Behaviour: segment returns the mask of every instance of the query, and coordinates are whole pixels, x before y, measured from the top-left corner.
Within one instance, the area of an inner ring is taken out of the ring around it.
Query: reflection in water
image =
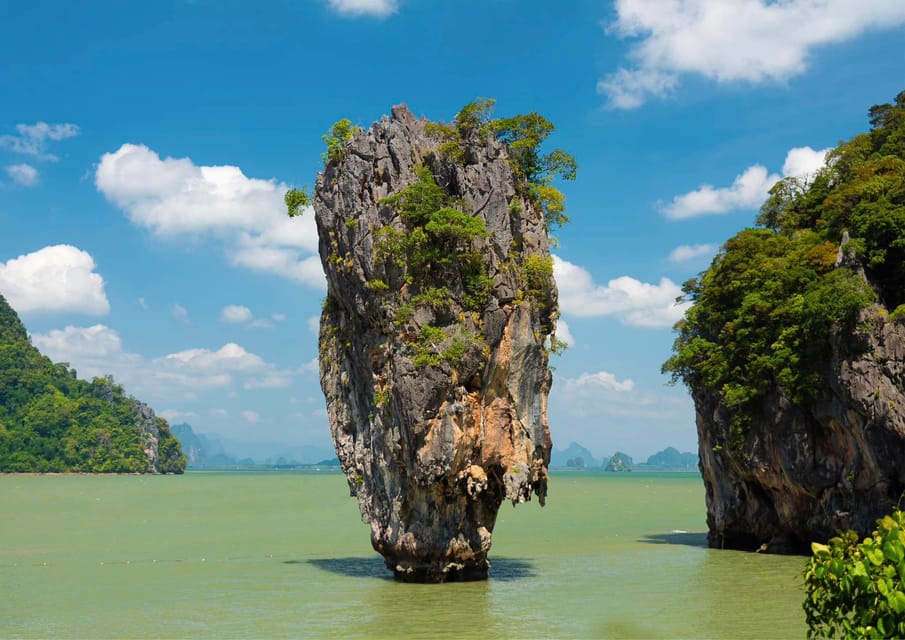
[[[659,544],[680,545],[707,548],[707,533],[676,531],[669,533],[647,534],[639,539],[639,542],[646,544]]]
[[[393,580],[392,575],[379,556],[367,557],[323,558],[303,560],[286,560],[282,564],[299,564],[306,563],[325,571],[348,577],[365,578],[377,578],[385,580]],[[491,558],[490,581],[512,581],[536,576],[536,572],[532,563],[524,559],[516,558]]]

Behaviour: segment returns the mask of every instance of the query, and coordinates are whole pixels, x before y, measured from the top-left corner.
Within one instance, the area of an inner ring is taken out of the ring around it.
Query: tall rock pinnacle
[[[506,145],[476,129],[460,133],[456,142],[401,104],[367,131],[359,131],[328,159],[317,181],[314,200],[322,261],[328,284],[319,335],[320,377],[337,454],[365,522],[370,523],[372,544],[399,580],[433,582],[487,578],[492,530],[502,501],[525,502],[535,493],[543,505],[551,443],[547,421],[547,396],[551,383],[546,344],[555,326],[557,299],[544,217],[513,169]]]

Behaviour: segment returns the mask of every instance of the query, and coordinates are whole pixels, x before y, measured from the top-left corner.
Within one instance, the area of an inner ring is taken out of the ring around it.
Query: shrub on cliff
[[[826,166],[810,179],[787,178],[776,183],[757,220],[761,228],[744,230],[728,241],[705,274],[684,284],[684,298],[695,303],[678,324],[672,356],[662,368],[694,391],[713,391],[733,414],[731,452],[738,458],[747,428],[766,392],[778,387],[795,402],[806,403],[824,395],[830,326],[853,329],[860,310],[877,300],[893,312],[905,299],[905,91],[893,103],[870,108],[872,130],[840,145],[828,155]],[[844,260],[836,262],[841,244]]]
[[[804,604],[809,638],[824,637],[871,638],[905,637],[905,513],[897,510],[877,521],[877,529],[860,543],[855,532],[849,531],[831,539],[827,545],[812,543],[813,556],[809,561],[804,572],[806,595]]]

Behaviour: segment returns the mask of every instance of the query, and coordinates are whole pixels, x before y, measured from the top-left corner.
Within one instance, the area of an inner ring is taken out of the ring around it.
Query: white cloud
[[[574,347],[576,343],[574,338],[567,323],[563,318],[559,318],[556,323],[556,329],[555,334],[556,338],[564,343],[569,347]]]
[[[783,175],[786,177],[794,177],[801,178],[807,181],[813,180],[816,174],[826,164],[826,156],[832,149],[828,148],[820,150],[815,150],[808,146],[790,149],[783,165]]]
[[[95,175],[96,188],[109,200],[122,209],[134,224],[148,229],[160,237],[171,239],[183,237],[212,236],[224,242],[228,260],[234,265],[274,274],[320,289],[326,288],[319,259],[314,255],[317,250],[317,234],[312,208],[308,209],[303,216],[290,219],[286,214],[283,197],[289,185],[272,180],[249,178],[236,166],[198,166],[188,158],[161,158],[156,152],[143,145],[124,144],[116,151],[102,156]]]
[[[247,410],[240,413],[244,420],[249,424],[256,424],[260,422],[260,417],[258,413],[254,411]]]
[[[190,325],[189,315],[188,310],[180,304],[173,304],[171,308],[171,316],[177,320],[185,323]]]
[[[664,97],[673,91],[684,74],[699,75],[717,82],[744,82],[752,85],[781,83],[806,71],[812,51],[821,46],[844,42],[872,30],[893,28],[905,22],[905,3],[898,0],[615,0],[617,19],[606,31],[634,41],[628,53],[630,65],[610,74],[598,83],[598,92],[608,95],[608,107],[623,109],[637,108],[651,97]]]
[[[225,409],[219,408],[211,408],[208,413],[214,417],[225,418],[229,416],[229,413]]]
[[[681,245],[677,247],[669,254],[668,259],[670,262],[679,263],[690,261],[700,257],[712,255],[718,250],[718,246],[714,244],[695,244],[693,245]]]
[[[39,173],[36,168],[26,163],[5,166],[5,170],[12,180],[17,184],[22,186],[29,187],[36,185],[38,181]]]
[[[319,362],[317,356],[311,360],[303,364],[298,368],[297,373],[303,374],[304,373],[313,373],[317,374],[319,371]],[[558,322],[562,322],[561,320]]]
[[[126,352],[123,348],[121,338],[116,331],[104,325],[96,325],[86,328],[70,326],[43,334],[32,334],[32,343],[54,361],[69,362],[85,380],[110,374],[131,392],[141,397],[148,395],[167,398],[192,391],[227,386],[233,381],[227,373],[187,370],[183,363],[160,358],[148,362],[140,355]]]
[[[242,305],[227,305],[221,312],[221,319],[226,322],[233,323],[242,323],[250,321],[253,317],[251,310],[247,307]]]
[[[646,328],[670,327],[682,317],[689,303],[676,304],[675,300],[681,293],[681,288],[667,278],[662,278],[659,284],[644,283],[628,276],[624,276],[609,281],[605,287],[594,283],[590,274],[582,268],[553,255],[554,274],[559,292],[560,308],[564,314],[582,317],[614,316],[627,325]]]
[[[144,297],[139,297],[137,300],[139,305],[143,308],[141,309],[148,310],[149,306],[146,301]]]
[[[71,312],[92,315],[106,315],[111,309],[105,294],[103,277],[93,271],[96,265],[90,254],[70,245],[55,245],[42,248],[35,252],[23,255],[0,264],[0,291],[7,299],[10,305],[20,313],[55,312]]]
[[[319,335],[320,321],[320,316],[309,316],[306,321],[307,327],[310,332],[315,335]]]
[[[357,16],[368,15],[378,17],[385,17],[396,13],[398,9],[398,4],[397,0],[328,0],[329,7],[342,15],[351,16]]]
[[[256,372],[265,370],[268,366],[261,357],[247,351],[237,343],[227,343],[217,351],[201,348],[191,349],[167,355],[156,361],[165,363],[180,369],[186,369],[199,371],[240,372]]]
[[[131,393],[144,399],[159,399],[170,400],[175,396],[196,400],[199,392],[231,386],[237,377],[245,389],[282,388],[291,385],[292,373],[278,368],[235,343],[229,343],[215,351],[202,348],[190,349],[147,360],[140,355],[126,352],[118,333],[104,324],[84,328],[70,326],[43,334],[32,334],[32,343],[52,360],[67,362],[78,371],[81,378],[89,379],[110,374]]]
[[[38,122],[33,125],[20,124],[16,125],[17,135],[0,135],[0,148],[4,148],[15,153],[32,156],[40,160],[48,160],[55,161],[59,159],[57,156],[45,153],[48,141],[58,141],[77,136],[80,128],[76,125],[68,123],[56,124],[50,124],[43,122]]]
[[[141,357],[131,354],[125,354],[122,349],[122,344],[119,334],[105,325],[97,325],[83,328],[68,326],[64,329],[53,330],[45,334],[36,334],[32,336],[32,342],[39,350],[52,357],[59,355],[65,355],[67,360],[86,357],[98,359],[121,358],[132,361],[137,361]]]
[[[674,220],[681,220],[706,215],[719,215],[735,210],[744,210],[758,209],[768,197],[770,188],[782,177],[796,177],[808,180],[824,165],[826,155],[831,149],[815,150],[809,147],[792,148],[787,154],[783,167],[783,176],[768,173],[767,169],[761,165],[755,164],[736,177],[731,186],[718,188],[705,184],[693,191],[674,197],[670,203],[660,206],[665,216]]]
[[[277,388],[284,388],[290,386],[292,379],[292,374],[288,371],[274,371],[262,377],[248,380],[244,385],[244,389]]]
[[[768,174],[766,168],[760,165],[753,165],[737,176],[730,187],[716,188],[706,183],[697,189],[686,194],[674,197],[671,203],[663,207],[664,214],[670,219],[679,220],[705,215],[723,214],[733,210],[758,208],[766,199],[769,190],[781,177],[775,174]]]
[[[576,378],[565,378],[563,384],[565,388],[565,393],[574,393],[582,389],[597,390],[601,389],[625,393],[633,391],[635,386],[633,380],[627,379],[620,381],[616,378],[615,374],[605,371],[601,371],[594,373],[582,373]]]
[[[286,314],[277,312],[278,313],[275,313],[271,314],[271,319],[275,322],[284,322],[287,318]]]

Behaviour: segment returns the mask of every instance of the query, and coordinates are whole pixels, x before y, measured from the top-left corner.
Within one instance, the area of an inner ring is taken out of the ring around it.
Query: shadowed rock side
[[[896,506],[905,487],[905,325],[890,320],[886,311],[874,306],[862,312],[856,333],[836,331],[831,335],[832,355],[822,372],[829,384],[828,396],[810,404],[795,404],[780,390],[762,400],[759,419],[747,435],[742,449],[748,457],[743,463],[730,454],[730,410],[712,393],[700,390],[693,392],[700,445],[700,466],[705,481],[710,546],[717,547],[755,549],[779,553],[808,552],[811,540],[825,540],[842,530],[853,529],[864,534],[875,528],[875,520]]]
[[[551,378],[544,345],[555,324],[556,290],[551,278],[542,296],[525,296],[524,263],[531,255],[549,260],[548,240],[541,214],[519,196],[503,143],[472,133],[463,144],[464,155],[453,162],[438,152],[439,142],[425,133],[426,121],[415,118],[403,105],[365,131],[360,132],[347,144],[341,160],[330,160],[317,181],[314,204],[328,291],[320,324],[320,375],[335,447],[353,495],[358,498],[363,521],[370,523],[372,544],[400,580],[433,582],[486,578],[492,530],[501,501],[525,502],[535,493],[543,505],[551,445],[546,413]],[[477,308],[460,266],[423,265],[417,279],[403,259],[388,257],[386,243],[392,232],[413,233],[411,225],[384,199],[416,183],[425,166],[454,206],[485,224],[487,233],[469,240],[471,256],[479,256],[488,287]],[[448,299],[430,302],[431,290],[447,288]]]

